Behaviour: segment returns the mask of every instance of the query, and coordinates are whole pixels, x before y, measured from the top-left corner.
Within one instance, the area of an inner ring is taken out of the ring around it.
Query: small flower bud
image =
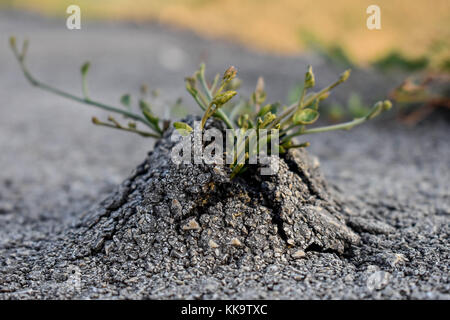
[[[255,92],[259,93],[263,93],[264,91],[265,85],[263,77],[259,77],[257,81]]]
[[[308,89],[314,87],[315,83],[315,78],[311,65],[310,67],[309,65],[308,70],[305,75],[305,79],[304,81],[305,85],[305,89]]]
[[[189,90],[194,89],[196,84],[196,82],[195,78],[191,77],[187,77],[186,79],[185,77],[186,84],[186,88]]]
[[[90,62],[86,62],[82,65],[81,70],[81,72],[82,76],[86,76],[86,75],[89,70],[90,66]]]
[[[220,106],[224,104],[234,97],[237,93],[236,91],[227,91],[218,95],[212,100],[212,104],[215,104],[216,106]]]
[[[9,41],[10,45],[13,50],[16,50],[16,38],[12,36],[9,38]]]
[[[174,122],[173,125],[174,127],[181,135],[186,136],[192,132],[193,130],[193,128],[186,123],[180,122]]]
[[[340,82],[344,82],[349,78],[351,71],[351,69],[347,69],[347,70],[343,72],[340,76],[339,82],[340,80]]]
[[[96,117],[92,117],[92,123],[96,124],[100,124],[101,123],[99,119]]]
[[[391,109],[392,108],[392,104],[390,100],[385,100],[383,103],[383,111],[386,111]]]
[[[237,73],[237,69],[233,66],[230,66],[225,72],[223,76],[223,80],[226,81],[230,81],[235,77]]]
[[[328,91],[324,93],[318,98],[318,100],[319,102],[324,100],[328,98],[330,96],[330,92]]]
[[[271,112],[269,112],[265,114],[263,120],[262,127],[265,127],[271,123],[276,119],[276,115]]]
[[[257,123],[258,127],[259,127],[263,124],[263,120],[260,118],[258,118]]]

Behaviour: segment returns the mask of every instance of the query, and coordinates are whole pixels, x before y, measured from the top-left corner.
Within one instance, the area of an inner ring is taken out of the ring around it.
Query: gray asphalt
[[[84,24],[81,31],[66,30],[64,19],[45,19],[31,14],[3,11],[0,15],[0,97],[0,168],[0,298],[38,297],[50,299],[51,294],[37,294],[30,289],[29,281],[33,281],[33,271],[24,275],[13,271],[17,262],[11,252],[25,258],[35,242],[44,241],[78,220],[83,212],[110,193],[144,158],[153,145],[151,140],[93,126],[90,122],[91,115],[106,118],[107,114],[52,95],[32,87],[25,80],[7,45],[9,34],[31,39],[28,62],[31,70],[38,78],[73,92],[80,92],[79,66],[86,60],[93,62],[89,78],[92,97],[114,104],[126,92],[137,93],[142,82],[162,90],[161,98],[155,104],[161,115],[167,113],[164,107],[180,96],[195,110],[194,104],[184,92],[183,78],[193,72],[201,60],[206,60],[209,75],[223,71],[228,65],[236,65],[245,85],[242,91],[247,92],[260,74],[265,77],[269,96],[274,100],[285,99],[290,88],[301,79],[307,64],[314,65],[319,85],[327,83],[341,71],[313,54],[296,57],[277,57],[250,51],[227,42],[203,39],[191,33],[153,24],[139,25],[129,23],[113,24],[94,22]],[[319,157],[326,178],[356,214],[348,217],[348,224],[362,237],[362,243],[343,255],[311,251],[297,265],[286,268],[275,264],[258,275],[266,281],[255,280],[255,272],[236,273],[235,290],[229,290],[215,278],[195,277],[189,283],[178,288],[171,285],[147,295],[156,298],[394,298],[448,299],[450,288],[448,279],[449,253],[450,174],[449,169],[450,151],[448,146],[449,120],[439,115],[415,128],[407,128],[391,119],[388,123],[377,122],[346,132],[318,135],[311,138],[310,152]],[[336,100],[353,91],[359,92],[370,102],[383,98],[393,84],[390,79],[371,71],[356,71],[349,82],[336,92]],[[91,293],[88,297],[124,298],[143,297],[126,288],[116,295]]]

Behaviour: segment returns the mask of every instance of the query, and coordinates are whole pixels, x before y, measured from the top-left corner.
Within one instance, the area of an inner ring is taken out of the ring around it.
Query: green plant
[[[353,60],[348,53],[342,45],[338,43],[327,44],[316,36],[309,32],[301,29],[300,34],[301,43],[302,41],[305,45],[305,46],[321,56],[335,66],[347,68],[355,66],[354,58]]]
[[[240,82],[236,77],[238,71],[233,67],[228,68],[221,78],[218,73],[210,84],[206,82],[205,75],[205,67],[203,63],[193,76],[186,78],[186,89],[204,112],[201,122],[201,130],[208,118],[214,117],[224,122],[228,129],[232,129],[236,143],[234,159],[231,164],[231,178],[245,170],[249,159],[253,153],[276,137],[280,140],[277,146],[278,150],[268,150],[268,154],[276,152],[285,153],[290,149],[307,147],[310,143],[304,142],[299,144],[294,142],[293,138],[308,134],[338,130],[348,130],[373,118],[382,112],[391,108],[392,104],[388,100],[378,102],[364,115],[348,122],[327,126],[312,128],[308,127],[319,119],[319,104],[328,97],[332,89],[347,80],[350,75],[350,69],[343,72],[335,82],[317,92],[309,92],[315,85],[315,78],[312,67],[308,67],[298,100],[288,106],[282,106],[278,103],[265,103],[266,99],[264,80],[260,77],[253,93],[248,99],[241,99],[235,103],[231,100],[237,93]],[[21,52],[17,49],[16,40],[12,36],[10,44],[26,78],[35,86],[67,98],[125,116],[131,120],[126,126],[119,123],[114,117],[110,116],[107,122],[103,122],[94,117],[92,123],[100,125],[135,133],[146,137],[161,138],[170,125],[169,120],[162,120],[154,115],[147,101],[142,97],[138,102],[140,113],[135,113],[131,107],[132,97],[127,94],[123,95],[120,100],[123,108],[114,107],[92,100],[89,96],[86,77],[90,67],[89,63],[84,64],[81,69],[83,96],[79,97],[38,81],[30,73],[25,64],[25,58],[29,42],[25,41]],[[192,129],[188,124],[181,122],[175,122],[173,126],[186,134],[192,133]],[[248,150],[250,140],[257,140],[256,150]],[[268,131],[268,135],[259,135],[262,128]],[[138,128],[138,124],[146,126],[149,131]],[[249,135],[245,134],[251,129],[255,129]],[[143,96],[146,90],[142,90]]]
[[[425,56],[417,58],[410,58],[406,57],[401,53],[394,50],[374,62],[373,63],[374,67],[380,70],[385,72],[391,70],[402,70],[410,72],[421,70],[425,69],[430,63],[429,58]]]
[[[401,120],[408,125],[415,125],[430,115],[437,110],[450,110],[450,76],[445,73],[427,73],[417,77],[409,77],[404,80],[402,84],[394,89],[390,94],[390,98],[394,100],[399,107]]]
[[[279,103],[265,104],[266,96],[263,79],[259,80],[254,92],[249,99],[231,104],[231,99],[237,94],[233,89],[224,91],[236,77],[237,71],[233,66],[226,70],[221,80],[218,74],[210,86],[206,81],[204,74],[204,64],[192,77],[187,78],[186,83],[187,89],[204,112],[201,124],[202,129],[208,118],[215,117],[223,120],[229,129],[234,129],[237,142],[234,160],[230,166],[232,171],[231,178],[244,170],[248,161],[252,154],[252,150],[248,150],[249,143],[253,138],[257,141],[256,148],[270,140],[273,135],[279,137],[279,152],[284,153],[293,148],[301,148],[309,146],[308,142],[297,144],[293,142],[293,138],[308,134],[338,130],[348,130],[375,117],[385,110],[389,110],[393,106],[389,100],[377,102],[366,114],[351,121],[339,124],[313,128],[308,128],[311,124],[315,123],[319,117],[319,103],[328,97],[332,89],[347,80],[350,75],[350,70],[344,71],[335,82],[317,92],[307,92],[315,86],[315,78],[311,65],[307,70],[299,99],[289,106],[280,107]],[[177,123],[176,128],[193,130],[187,124]],[[269,134],[259,138],[258,133],[260,129],[269,130]],[[253,129],[251,135],[246,135],[246,130]]]
[[[170,124],[166,121],[162,120],[153,113],[149,103],[145,100],[144,93],[145,90],[141,90],[142,96],[138,102],[140,113],[133,111],[131,104],[131,96],[125,93],[120,99],[123,108],[108,105],[90,98],[88,91],[87,76],[90,66],[89,62],[84,63],[81,68],[82,92],[82,96],[78,96],[64,91],[42,82],[36,79],[29,71],[25,63],[25,60],[28,49],[28,40],[23,41],[22,51],[18,51],[15,37],[10,37],[9,41],[13,52],[18,61],[21,68],[26,78],[32,85],[66,98],[111,112],[119,114],[130,120],[126,125],[120,124],[113,116],[109,116],[107,122],[104,122],[95,117],[91,118],[94,124],[109,127],[138,134],[145,137],[161,138],[164,132]],[[146,127],[151,131],[139,129],[138,123]]]

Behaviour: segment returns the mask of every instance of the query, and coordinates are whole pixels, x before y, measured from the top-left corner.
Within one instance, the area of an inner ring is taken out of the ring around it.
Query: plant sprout
[[[315,77],[312,67],[308,67],[301,90],[300,98],[289,106],[282,106],[278,103],[266,103],[266,97],[265,86],[263,78],[259,78],[255,89],[250,98],[240,100],[236,102],[232,101],[240,84],[235,67],[229,67],[221,78],[218,73],[209,84],[205,78],[205,65],[201,64],[199,69],[190,77],[186,78],[186,88],[198,105],[204,111],[200,126],[202,130],[207,120],[212,117],[223,121],[228,129],[233,129],[235,133],[236,146],[234,160],[230,166],[232,178],[246,169],[251,153],[248,149],[249,141],[253,139],[257,141],[257,149],[262,144],[266,144],[276,135],[279,139],[279,153],[284,154],[290,149],[308,147],[310,142],[294,143],[294,138],[308,134],[340,130],[348,130],[369,120],[392,107],[391,101],[387,100],[377,102],[365,115],[348,122],[326,126],[309,128],[319,119],[319,103],[328,98],[333,89],[347,80],[350,75],[350,69],[343,72],[335,82],[316,92],[311,91],[315,86]],[[82,96],[77,96],[53,87],[39,81],[32,76],[25,65],[25,59],[29,41],[24,42],[22,50],[17,49],[15,37],[10,37],[10,45],[27,80],[33,85],[61,96],[108,111],[120,114],[132,120],[126,125],[120,124],[113,116],[109,116],[106,122],[101,121],[95,117],[91,118],[94,124],[113,128],[138,134],[145,137],[161,138],[170,125],[169,120],[162,120],[153,113],[148,102],[142,97],[138,102],[140,113],[134,112],[131,106],[131,97],[128,93],[119,98],[123,108],[111,106],[91,99],[88,92],[87,79],[90,63],[85,63],[81,68]],[[174,121],[173,126],[186,134],[190,134],[193,129],[186,123]],[[259,129],[266,129],[269,133],[263,136],[258,135]],[[146,126],[146,130],[139,129],[137,124]],[[254,129],[250,135],[245,134],[250,129]],[[144,88],[140,91],[148,91]]]
[[[310,65],[307,70],[299,99],[289,106],[285,106],[279,111],[280,107],[279,103],[265,104],[266,94],[262,77],[258,81],[255,90],[249,99],[232,104],[230,100],[236,95],[236,90],[228,90],[238,71],[233,67],[227,68],[219,84],[220,75],[216,75],[211,85],[206,82],[204,75],[204,65],[201,65],[199,70],[193,76],[186,79],[186,85],[187,89],[204,112],[201,124],[202,129],[208,118],[215,117],[224,121],[228,128],[236,131],[236,137],[237,142],[235,160],[231,166],[231,178],[245,170],[245,165],[251,154],[248,148],[249,140],[257,139],[257,146],[270,140],[272,135],[277,135],[280,140],[278,152],[282,154],[293,148],[303,148],[309,146],[309,142],[296,144],[292,138],[308,134],[340,130],[348,130],[369,120],[374,118],[382,112],[390,109],[392,105],[389,100],[377,102],[364,116],[358,117],[351,121],[333,125],[312,128],[308,127],[319,119],[319,103],[329,97],[331,90],[348,79],[350,75],[350,69],[343,72],[335,82],[317,92],[307,92],[315,86],[315,76]],[[174,126],[179,129],[185,129],[188,133],[193,130],[188,124],[177,122]],[[260,141],[258,134],[258,129],[267,129],[271,134],[263,137],[264,141]],[[246,136],[245,132],[250,129],[254,129],[250,135]]]

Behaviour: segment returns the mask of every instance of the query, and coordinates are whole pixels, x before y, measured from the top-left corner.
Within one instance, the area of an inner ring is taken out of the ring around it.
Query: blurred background
[[[136,0],[79,0],[42,0],[38,1],[18,0],[1,0],[3,7],[30,10],[48,16],[59,17],[65,15],[65,9],[71,4],[77,4],[82,8],[83,19],[103,19],[117,21],[155,21],[193,31],[205,37],[216,39],[226,39],[256,50],[285,55],[293,55],[303,52],[311,46],[316,46],[332,54],[338,52],[355,62],[363,64],[374,63],[394,52],[406,59],[417,60],[425,59],[438,66],[449,62],[449,56],[439,56],[436,51],[444,45],[448,51],[448,42],[450,38],[450,3],[446,0],[414,1],[400,0],[380,1],[364,0],[346,0],[342,1],[324,0],[309,1],[305,0]],[[376,4],[381,7],[382,21],[382,28],[379,32],[366,29],[366,8],[372,4]]]

